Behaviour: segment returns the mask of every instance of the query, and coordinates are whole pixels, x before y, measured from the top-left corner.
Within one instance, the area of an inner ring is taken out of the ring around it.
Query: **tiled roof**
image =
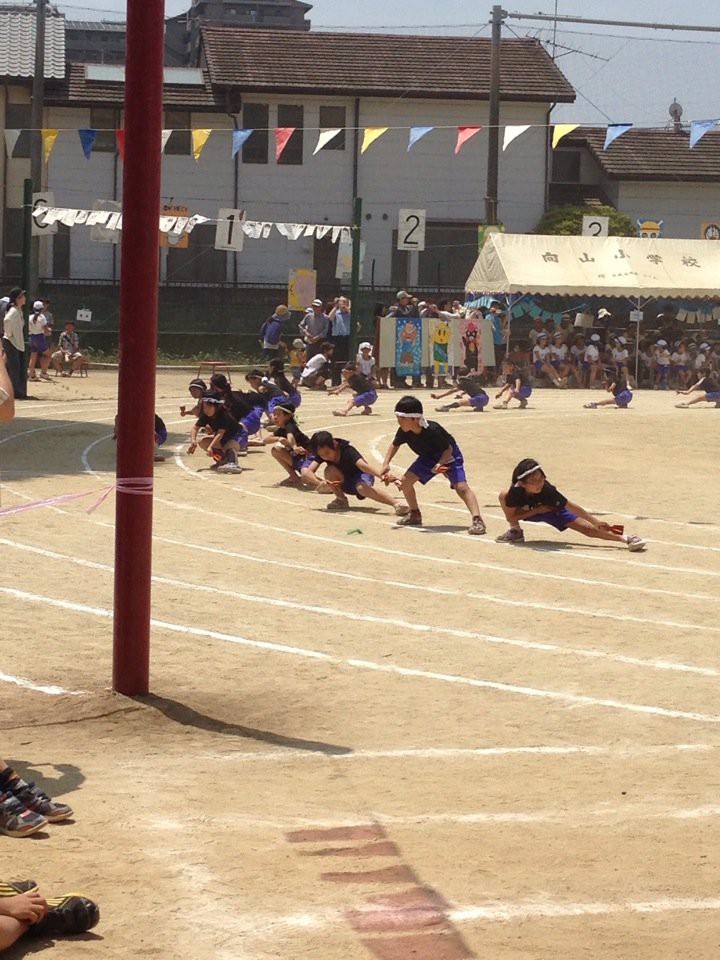
[[[125,34],[128,30],[125,22],[118,21],[92,20],[79,20],[77,21],[66,21],[66,27],[67,31],[76,31],[108,33],[108,32]]]
[[[15,9],[9,11],[0,9],[0,77],[11,78],[29,78],[33,76],[34,70],[35,35],[35,12],[30,9],[26,12]],[[46,19],[45,71],[46,78],[63,78],[65,74],[65,20],[63,16],[49,13]]]
[[[123,82],[93,81],[86,79],[85,64],[71,62],[68,66],[68,76],[64,82],[48,84],[46,90],[46,102],[50,105],[115,105],[124,103],[125,86]],[[163,100],[165,106],[169,108],[204,109],[225,109],[212,89],[207,71],[203,71],[204,84],[200,86],[188,86],[171,84],[165,85]]]
[[[446,99],[489,99],[491,40],[484,38],[400,36],[396,35],[286,31],[206,26],[202,28],[202,44],[212,83],[217,86],[239,86],[246,90],[376,96]],[[573,102],[576,96],[572,87],[539,43],[531,39],[502,40],[501,87],[503,100],[557,102]]]
[[[691,150],[689,146],[689,131],[683,130],[678,132],[671,128],[631,129],[611,144],[607,151],[603,150],[607,128],[581,127],[562,140],[560,146],[586,146],[606,175],[614,180],[691,181],[720,181],[720,131],[711,131]]]

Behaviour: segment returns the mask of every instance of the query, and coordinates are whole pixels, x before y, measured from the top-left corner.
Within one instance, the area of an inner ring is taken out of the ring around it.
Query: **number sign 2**
[[[425,251],[426,210],[420,210],[401,209],[399,213],[397,250]]]
[[[245,218],[245,211],[227,208],[219,209],[215,240],[215,249],[239,252],[243,251],[244,233],[240,225]]]
[[[609,218],[604,216],[583,216],[582,227],[582,235],[594,237],[607,237],[609,233]]]

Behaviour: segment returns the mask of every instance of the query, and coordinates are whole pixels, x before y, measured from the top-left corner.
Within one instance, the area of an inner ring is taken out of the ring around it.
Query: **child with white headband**
[[[399,428],[386,454],[380,472],[385,483],[399,482],[389,469],[390,463],[402,445],[407,444],[418,457],[399,480],[401,489],[407,500],[411,511],[397,522],[401,525],[422,526],[422,517],[414,487],[416,483],[426,484],[437,475],[446,475],[451,487],[463,501],[471,514],[472,522],[468,530],[471,535],[481,535],[486,533],[485,524],[481,516],[476,496],[467,483],[462,452],[453,438],[439,423],[425,420],[422,403],[414,396],[405,396],[399,400],[395,407]]]
[[[544,470],[538,462],[530,457],[518,462],[512,474],[512,486],[499,494],[499,502],[510,527],[504,534],[496,538],[497,542],[510,543],[520,543],[524,541],[524,535],[519,522],[547,523],[561,532],[569,528],[589,537],[625,544],[632,553],[645,550],[646,544],[638,535],[625,535],[622,526],[614,526],[599,520],[575,503],[571,502],[551,484],[547,480]]]

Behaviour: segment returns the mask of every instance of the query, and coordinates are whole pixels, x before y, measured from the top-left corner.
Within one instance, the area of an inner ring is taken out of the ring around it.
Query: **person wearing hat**
[[[356,364],[361,374],[376,384],[375,369],[376,362],[373,353],[373,345],[368,341],[360,343],[356,360]]]
[[[598,310],[597,317],[598,326],[603,327],[607,329],[612,321],[612,315],[610,311],[603,307]]]
[[[601,385],[595,381],[601,372],[600,354],[601,342],[600,334],[592,333],[585,348],[582,365],[584,376],[586,379],[586,386],[590,389],[594,389]]]
[[[239,473],[243,470],[237,462],[237,456],[240,450],[240,440],[244,431],[238,422],[227,409],[219,397],[202,397],[200,404],[201,412],[191,431],[190,443],[187,450],[188,454],[193,455],[199,445],[214,462],[210,469],[222,473]]]
[[[288,317],[289,311],[287,305],[281,304],[276,307],[273,314],[262,325],[259,332],[260,341],[262,346],[262,353],[264,358],[269,360],[279,355],[283,321]]]
[[[44,313],[44,301],[38,300],[33,303],[33,310],[29,317],[28,326],[29,330],[30,356],[28,368],[28,379],[32,381],[42,380],[49,381],[48,369],[50,361],[50,352],[47,342],[47,337],[51,332]],[[40,357],[41,373],[39,379],[36,373],[36,365]]]
[[[349,299],[343,295],[335,299],[334,304],[328,315],[331,327],[331,339],[335,346],[334,360],[346,362],[350,359],[349,353],[352,319],[351,307]]]
[[[9,305],[4,318],[3,348],[5,354],[7,371],[13,386],[14,395],[16,400],[23,400],[27,398],[25,375],[25,359],[24,318],[22,309],[26,301],[25,291],[17,287],[12,289],[8,295],[8,301]]]
[[[59,338],[58,350],[52,353],[52,360],[54,368],[64,376],[70,376],[80,368],[83,360],[83,356],[79,349],[79,337],[75,330],[75,322],[70,320],[65,323],[64,329]],[[63,363],[67,363],[70,367],[66,373],[63,369]]]
[[[321,351],[323,343],[327,340],[330,324],[329,316],[325,312],[322,300],[314,299],[299,325],[299,330],[306,344],[307,361],[309,360]]]
[[[562,378],[551,362],[551,353],[548,339],[548,335],[545,333],[538,336],[537,341],[533,349],[533,362],[535,373],[535,377],[539,379],[543,375],[548,378],[553,385],[557,388],[563,388],[567,386],[567,381]]]
[[[669,378],[672,361],[672,355],[668,347],[668,342],[663,337],[656,341],[654,353],[655,355],[655,382],[654,389],[669,390]]]

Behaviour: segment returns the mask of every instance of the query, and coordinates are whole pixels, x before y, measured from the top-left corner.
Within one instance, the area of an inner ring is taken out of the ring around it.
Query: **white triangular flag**
[[[316,229],[316,236],[318,240],[323,238],[330,232],[332,228],[330,225],[325,224],[323,225],[318,225]]]
[[[159,217],[159,230],[164,233],[170,232],[173,228],[177,220],[177,217],[164,217]]]
[[[511,125],[505,127],[502,151],[505,151],[512,142],[530,128],[530,125]]]
[[[319,152],[341,133],[342,133],[342,128],[337,128],[319,132],[318,142],[312,154],[315,155]]]
[[[165,148],[170,137],[173,131],[172,129],[163,129],[161,136],[161,153],[164,153]]]
[[[88,210],[77,210],[75,218],[75,225],[79,225],[86,224],[90,211]]]
[[[267,239],[270,235],[271,231],[273,225],[272,222],[263,222],[261,226],[261,235],[263,239]]]
[[[79,212],[75,209],[66,209],[60,218],[60,222],[64,225],[70,227],[74,226],[76,214]]]
[[[19,129],[8,129],[4,130],[7,154],[8,158],[11,158],[21,132]]]
[[[304,236],[308,238],[314,238],[316,234],[316,230],[320,228],[316,225],[307,225],[305,229]]]
[[[332,234],[331,239],[332,243],[336,243],[341,235],[342,228],[339,226],[333,226],[332,229]]]

